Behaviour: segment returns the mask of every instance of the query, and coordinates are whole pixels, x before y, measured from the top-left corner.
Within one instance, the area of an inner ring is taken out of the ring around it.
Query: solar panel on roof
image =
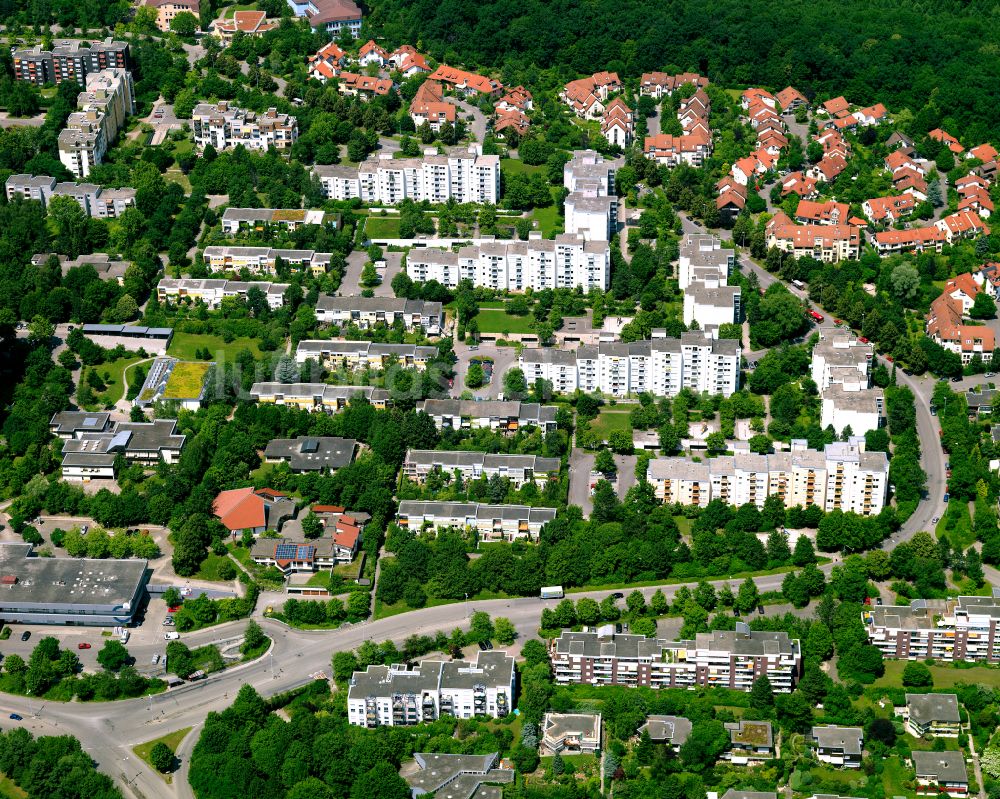
[[[304,452],[317,452],[319,448],[319,441],[314,438],[307,438],[303,440],[301,451]]]
[[[90,427],[94,426],[98,423],[98,419],[95,417],[86,417],[83,421],[83,426]]]

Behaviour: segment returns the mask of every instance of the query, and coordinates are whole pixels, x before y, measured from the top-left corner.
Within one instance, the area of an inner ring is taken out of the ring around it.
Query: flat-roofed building
[[[722,759],[738,765],[758,765],[774,758],[776,754],[773,730],[771,723],[767,721],[754,721],[741,718],[739,721],[724,723],[730,738],[729,745],[722,755]]]
[[[480,401],[449,399],[429,399],[417,403],[417,410],[427,413],[434,421],[439,430],[464,430],[487,429],[505,433],[514,433],[526,426],[539,427],[544,433],[557,428],[556,416],[557,406],[546,406],[534,403],[525,403],[518,401]]]
[[[64,440],[69,440],[86,434],[103,433],[111,429],[112,425],[110,413],[104,412],[72,411],[63,411],[54,414],[49,424],[50,432]]]
[[[837,331],[832,334],[825,334],[821,331],[819,340],[813,349],[811,360],[811,376],[820,392],[835,384],[852,385],[867,389],[870,385],[870,375],[874,352],[873,345],[861,341],[848,332]]]
[[[406,344],[395,344],[365,341],[351,341],[343,339],[305,340],[299,342],[295,355],[296,360],[300,365],[311,359],[329,370],[346,369],[350,370],[365,369],[384,370],[394,363],[401,367],[423,371],[439,354],[437,347],[424,345]]]
[[[102,41],[58,40],[50,50],[43,50],[40,45],[13,51],[13,62],[14,78],[41,86],[50,83],[58,84],[69,80],[84,87],[88,74],[110,68],[129,69],[129,44],[109,37]]]
[[[669,715],[648,715],[644,724],[638,728],[638,734],[647,733],[653,743],[667,745],[673,752],[678,752],[680,748],[686,741],[692,730],[692,722],[687,718]]]
[[[883,390],[879,388],[866,388],[857,383],[834,383],[821,391],[821,425],[824,429],[831,425],[838,436],[842,435],[848,427],[853,435],[863,436],[869,431],[882,427],[885,422],[885,399]]]
[[[333,254],[306,250],[277,249],[268,247],[248,247],[211,245],[205,248],[203,255],[204,262],[210,271],[240,271],[245,269],[252,273],[275,274],[278,259],[292,267],[309,269],[316,277],[327,273]]]
[[[694,640],[670,641],[631,634],[616,634],[614,626],[606,625],[593,632],[564,632],[550,643],[550,657],[556,684],[635,685],[654,687],[681,687],[693,689],[697,686],[724,687],[749,692],[755,679],[767,675],[776,693],[791,692],[801,670],[802,657],[800,643],[783,632],[750,631],[746,624],[737,622],[737,630],[699,633]]]
[[[529,241],[490,242],[462,247],[456,252],[435,247],[415,248],[407,254],[406,271],[411,280],[422,283],[433,279],[449,288],[455,288],[461,280],[468,279],[476,286],[517,292],[558,288],[607,289],[610,279],[610,249],[607,241],[589,241],[579,234],[562,233],[551,239],[542,239],[540,232],[529,233]]]
[[[217,150],[225,150],[241,145],[250,150],[267,150],[273,147],[280,151],[289,151],[299,136],[296,116],[279,112],[274,107],[261,114],[232,105],[226,100],[216,103],[200,103],[192,111],[192,126],[195,145],[201,150],[210,144]]]
[[[317,322],[344,327],[352,324],[361,329],[369,329],[382,325],[392,327],[398,319],[408,332],[420,327],[428,335],[440,335],[444,325],[444,311],[441,303],[437,302],[391,297],[373,297],[321,295],[316,304],[315,310]]]
[[[169,464],[176,463],[180,456],[186,437],[175,432],[176,419],[159,419],[151,422],[117,422],[114,426],[99,432],[87,432],[77,429],[73,437],[65,441],[62,451],[62,477],[67,480],[115,479],[116,474],[115,465],[119,455],[129,462],[152,466],[162,461]],[[58,413],[50,423],[50,428],[57,423]]]
[[[297,209],[269,209],[237,208],[229,207],[223,213],[221,223],[223,234],[234,235],[244,229],[255,229],[263,231],[272,228],[282,228],[293,231],[307,225],[328,226],[336,226],[337,215],[328,214],[321,210]]]
[[[357,440],[336,437],[306,436],[292,439],[271,439],[265,448],[264,459],[266,463],[287,463],[293,473],[312,472],[333,472],[353,462],[357,444]]]
[[[313,412],[337,413],[342,410],[354,399],[362,398],[377,408],[383,409],[391,405],[389,392],[385,389],[369,386],[333,385],[322,383],[299,383],[259,382],[252,385],[250,392],[250,399],[256,402],[290,406]]]
[[[879,649],[886,658],[917,660],[932,659],[947,662],[1000,662],[1000,637],[996,634],[1000,619],[1000,604],[996,597],[960,596],[953,600],[913,600],[909,606],[877,606],[865,609],[861,617],[868,631],[870,642]]]
[[[53,196],[69,196],[76,200],[87,215],[93,218],[116,218],[121,216],[127,208],[134,206],[136,193],[134,189],[126,187],[115,189],[103,188],[95,184],[88,184],[68,182],[57,183],[55,178],[43,175],[37,176],[21,174],[9,176],[5,185],[8,201],[12,201],[17,197],[40,202],[45,208]]]
[[[717,338],[720,326],[726,324],[737,324],[742,321],[742,298],[740,286],[712,285],[702,282],[696,282],[689,285],[684,293],[683,308],[684,323],[689,326],[697,325],[697,329],[705,331],[713,338]]]
[[[718,283],[724,285],[735,266],[735,250],[722,248],[720,238],[709,234],[685,234],[682,238],[679,251],[678,272],[679,288],[684,292],[692,282],[714,280]]]
[[[179,302],[186,299],[196,302],[200,301],[211,308],[219,308],[226,297],[238,297],[245,300],[253,288],[263,293],[269,307],[273,309],[280,308],[285,302],[285,294],[290,284],[275,283],[264,281],[238,281],[215,278],[162,278],[157,285],[158,300],[162,303],[170,301]]]
[[[542,736],[541,749],[543,754],[552,755],[564,753],[569,754],[596,754],[601,751],[602,733],[602,714],[573,714],[548,712],[544,715],[541,727]]]
[[[497,752],[485,755],[426,753],[414,752],[413,757],[417,770],[404,766],[401,775],[410,787],[413,798],[430,793],[443,799],[501,799],[502,789],[498,785],[514,783],[514,769],[501,763]]]
[[[525,539],[537,541],[542,528],[556,517],[556,509],[515,505],[496,505],[475,503],[403,500],[398,504],[397,523],[400,527],[418,531],[425,526],[474,530],[481,542],[510,541]]]
[[[863,730],[859,727],[845,727],[834,725],[816,726],[812,728],[810,738],[818,760],[823,763],[850,768],[860,768],[863,754]]]
[[[436,473],[451,476],[458,472],[464,481],[473,481],[482,478],[490,479],[495,476],[509,479],[516,489],[527,483],[534,482],[541,487],[550,479],[557,478],[561,468],[561,459],[529,455],[514,454],[510,455],[463,451],[419,450],[407,450],[402,469],[403,476],[418,483],[424,483],[429,475]]]
[[[19,543],[0,543],[0,578],[4,587],[0,594],[0,617],[7,623],[78,626],[99,626],[110,627],[131,625],[143,602],[149,575],[146,559],[93,559],[50,557],[34,557],[31,545]]]
[[[371,665],[364,671],[355,671],[349,683],[347,703],[349,724],[372,728],[382,726],[406,726],[432,721],[446,714],[461,719],[485,716],[496,718],[506,717],[514,708],[515,673],[514,658],[502,651],[478,652],[476,661],[426,659],[409,668],[405,664]]]
[[[77,110],[68,116],[65,127],[58,136],[58,150],[61,163],[77,177],[86,177],[94,167],[102,163],[106,151],[115,141],[120,130],[125,126],[127,117],[135,113],[134,88],[131,73],[125,69],[109,68],[87,75],[85,91],[77,95]]]

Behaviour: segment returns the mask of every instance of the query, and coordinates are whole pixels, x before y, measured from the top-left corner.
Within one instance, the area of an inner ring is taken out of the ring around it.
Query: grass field
[[[971,668],[956,668],[938,664],[928,667],[932,675],[934,688],[949,688],[961,683],[987,686],[995,689],[1000,687],[1000,669],[979,666]],[[885,660],[885,674],[873,684],[879,687],[901,685],[903,671],[908,661],[890,660]]]
[[[205,362],[178,362],[173,368],[168,379],[163,395],[165,399],[182,399],[197,398],[201,393],[206,374],[210,368],[210,364]]]
[[[105,391],[97,395],[109,404],[113,404],[121,399],[124,393],[124,387],[123,374],[128,367],[144,359],[136,356],[129,356],[93,367],[108,387]]]
[[[476,318],[481,333],[502,333],[506,331],[510,333],[533,333],[533,317],[529,315],[525,316],[513,316],[500,309],[481,309]]]
[[[28,795],[24,790],[19,787],[4,775],[0,774],[0,796],[4,799],[27,799]]]
[[[964,550],[973,545],[976,539],[967,503],[961,500],[956,499],[950,501],[947,510],[938,523],[935,529],[936,538],[940,538],[946,533],[953,546],[960,546]]]
[[[223,578],[219,575],[219,569],[223,564],[228,563],[234,568],[238,568],[226,555],[220,556],[210,552],[204,561],[203,561],[199,570],[194,576],[198,579],[224,582]]]
[[[403,601],[391,604],[385,604],[376,599],[374,610],[374,619],[384,618],[413,610]],[[502,592],[494,592],[484,591],[469,597],[468,601],[473,602],[478,600],[505,599],[511,598]],[[435,599],[429,599],[424,607],[433,607],[461,602],[465,600]]]
[[[546,171],[546,165],[535,166],[529,165],[518,159],[505,158],[500,161],[501,170],[510,174],[532,174]]]
[[[195,350],[208,348],[212,355],[212,359],[216,361],[235,360],[236,354],[245,349],[249,349],[256,359],[261,355],[256,339],[245,337],[237,338],[227,344],[221,336],[209,334],[198,334],[179,332],[175,332],[167,351],[168,355],[184,360],[190,360],[195,359]]]
[[[559,208],[555,205],[543,208],[536,208],[531,211],[530,215],[530,219],[537,223],[537,229],[542,232],[543,237],[547,237],[554,233],[564,230],[564,223],[559,214]]]
[[[628,411],[606,410],[601,411],[599,416],[590,423],[592,431],[602,440],[606,441],[612,432],[620,430],[631,431]]]
[[[133,747],[133,752],[146,763],[169,784],[172,780],[170,774],[163,774],[156,770],[150,761],[150,753],[155,745],[162,742],[175,752],[183,740],[191,731],[193,727],[186,727],[155,739]]]
[[[906,796],[910,797],[915,796],[915,792],[904,787],[904,782],[914,779],[911,772],[901,761],[898,756],[893,756],[884,760],[883,783],[886,797]]]
[[[374,216],[370,216],[365,224],[365,233],[368,238],[400,238],[400,221],[398,216],[390,216],[384,217]]]

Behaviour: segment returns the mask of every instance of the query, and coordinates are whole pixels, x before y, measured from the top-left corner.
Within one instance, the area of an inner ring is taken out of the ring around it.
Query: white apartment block
[[[879,388],[868,388],[857,383],[833,383],[821,392],[821,427],[832,426],[839,436],[849,427],[852,434],[862,436],[870,430],[878,429],[885,423],[885,403],[884,392]]]
[[[888,489],[888,459],[884,452],[864,452],[862,438],[858,437],[849,442],[836,442],[827,446],[823,452],[806,449],[804,441],[794,441],[792,451],[764,455],[743,453],[732,456],[721,456],[697,462],[687,457],[670,457],[653,459],[648,463],[646,479],[652,485],[656,497],[666,504],[705,506],[715,498],[735,507],[751,503],[761,508],[769,495],[780,496],[786,507],[818,505],[826,511],[839,510],[865,516],[878,515],[885,506]]]
[[[437,473],[454,477],[457,472],[465,482],[474,481],[484,477],[488,479],[495,477],[507,478],[516,489],[529,482],[534,482],[542,488],[549,479],[557,479],[561,466],[560,458],[549,458],[533,455],[512,455],[462,451],[416,450],[407,450],[402,469],[403,476],[422,485],[430,474]]]
[[[569,192],[564,203],[565,219],[565,232],[570,233],[579,233],[589,240],[611,240],[618,229],[618,200],[616,195],[615,178],[616,171],[624,165],[624,159],[606,160],[593,150],[575,152],[572,159],[564,166],[564,186]]]
[[[130,71],[119,68],[109,68],[87,75],[86,90],[77,95],[77,110],[68,116],[65,129],[58,136],[59,159],[76,177],[85,177],[90,174],[91,169],[101,163],[108,148],[113,144],[127,117],[135,112],[134,88]]]
[[[227,297],[237,297],[245,299],[252,288],[262,291],[271,310],[279,308],[284,304],[284,296],[290,284],[263,282],[234,281],[223,279],[210,279],[162,278],[157,285],[157,297],[161,303],[169,301],[177,302],[186,298],[195,302],[199,301],[211,308],[216,309],[220,307],[223,299]]]
[[[860,341],[848,332],[836,332],[831,335],[825,335],[820,331],[820,340],[813,349],[811,363],[811,377],[821,392],[833,385],[857,386],[864,388],[870,387],[870,374],[874,353],[873,346]]]
[[[993,597],[961,596],[954,600],[913,600],[909,606],[876,606],[864,609],[862,617],[868,631],[870,643],[878,648],[886,658],[916,660],[933,659],[948,662],[964,662],[983,661],[991,663],[1000,662],[1000,599],[995,588]]]
[[[685,289],[683,303],[683,318],[686,325],[690,326],[694,323],[713,338],[717,338],[720,325],[738,323],[742,320],[741,288],[739,286],[713,285],[703,282],[694,282]]]
[[[633,342],[602,342],[597,345],[581,346],[574,352],[549,349],[524,349],[518,363],[530,385],[537,379],[551,380],[556,391],[571,392],[577,389],[590,393],[595,392],[618,397],[647,392],[657,396],[676,396],[685,386],[695,391],[731,396],[739,387],[741,349],[739,341],[713,339],[698,332],[686,332],[679,338],[667,338],[662,331],[654,330],[654,339]]]
[[[319,276],[327,272],[332,257],[332,253],[322,253],[309,250],[298,250],[278,249],[267,247],[212,246],[205,247],[203,258],[206,267],[212,272],[227,271],[240,271],[245,269],[254,274],[276,274],[278,259],[292,267],[309,269],[314,275]]]
[[[317,166],[312,169],[320,182],[325,197],[336,200],[360,199],[366,205],[395,205],[407,199],[417,202],[427,201],[433,204],[443,204],[451,200],[460,203],[497,204],[500,193],[500,177],[499,156],[479,154],[476,144],[467,148],[454,146],[440,156],[435,149],[426,150],[422,158],[395,159],[390,156],[369,158],[356,169],[342,166]]]
[[[438,347],[409,344],[396,344],[367,341],[350,341],[342,339],[331,340],[304,340],[299,342],[295,354],[296,362],[303,365],[309,358],[319,363],[326,369],[332,371],[340,369],[355,370],[361,369],[384,370],[394,363],[404,368],[411,368],[422,372],[438,355]]]
[[[345,408],[353,399],[362,398],[378,409],[384,409],[392,404],[387,390],[370,386],[352,385],[333,385],[325,383],[297,383],[259,382],[253,384],[250,391],[250,400],[260,403],[287,406],[311,412],[337,413]]]
[[[471,503],[402,500],[399,504],[396,521],[400,527],[420,532],[425,525],[434,528],[450,528],[475,531],[480,542],[511,542],[525,539],[537,542],[543,526],[555,518],[557,511],[553,508]]]
[[[201,150],[210,144],[217,150],[224,150],[241,145],[250,150],[266,150],[272,147],[284,151],[289,150],[298,138],[297,118],[289,114],[279,113],[274,107],[261,114],[231,105],[226,101],[220,101],[216,104],[200,103],[194,109],[192,115],[192,127],[196,146]]]
[[[5,183],[6,195],[9,202],[18,196],[39,202],[45,208],[52,197],[63,196],[72,196],[90,218],[119,218],[128,207],[134,206],[136,193],[135,189],[125,187],[117,189],[104,188],[95,184],[66,182],[58,183],[52,176],[18,174],[10,176]]]
[[[610,253],[608,241],[588,241],[582,235],[560,234],[553,240],[543,240],[538,232],[532,232],[528,241],[492,242],[463,247],[457,252],[432,247],[411,250],[406,257],[406,273],[416,282],[435,280],[450,288],[455,288],[461,279],[468,279],[476,286],[511,291],[540,290],[548,288],[574,288],[607,290],[610,280]]]
[[[417,403],[416,410],[426,413],[432,418],[438,430],[466,430],[487,429],[504,433],[514,433],[526,426],[538,427],[545,433],[557,429],[557,406],[546,406],[535,403],[523,403],[519,401],[480,401],[449,399],[429,399]]]
[[[348,720],[351,725],[373,728],[380,726],[404,726],[433,721],[444,715],[460,718],[483,716],[502,719],[513,710],[515,683],[514,658],[502,651],[479,652],[476,662],[463,661],[425,660],[408,669],[405,664],[370,665],[367,670],[354,672],[348,690]]]
[[[685,234],[682,238],[679,251],[678,278],[679,288],[685,292],[688,286],[696,282],[704,282],[725,285],[736,263],[735,250],[723,249],[720,240],[715,236],[707,234]]]
[[[595,196],[616,196],[615,177],[617,170],[624,166],[624,158],[608,160],[593,150],[574,151],[572,158],[564,165],[564,186],[569,193],[580,192]]]
[[[735,631],[718,631],[697,634],[695,640],[668,641],[638,635],[616,634],[612,625],[603,626],[596,632],[564,632],[550,643],[549,650],[555,684],[626,685],[659,688],[683,687],[693,690],[699,686],[720,687],[749,691],[757,678],[767,676],[775,693],[790,693],[799,676],[802,662],[800,640],[789,638],[788,633],[751,631],[745,623],[738,622]]]
[[[408,332],[420,328],[429,336],[440,335],[444,325],[444,311],[441,303],[392,297],[370,297],[321,295],[314,309],[318,323],[344,327],[352,324],[361,329],[368,329],[381,325],[392,327],[398,319]]]

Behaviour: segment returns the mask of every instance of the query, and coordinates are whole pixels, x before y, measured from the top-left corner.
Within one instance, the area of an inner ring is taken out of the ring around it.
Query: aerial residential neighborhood
[[[0,10],[0,428],[0,799],[605,799],[1000,799],[1000,232],[994,231],[1000,134],[1000,25],[983,4],[752,4],[699,0],[670,4],[435,3],[338,0],[11,0]]]

